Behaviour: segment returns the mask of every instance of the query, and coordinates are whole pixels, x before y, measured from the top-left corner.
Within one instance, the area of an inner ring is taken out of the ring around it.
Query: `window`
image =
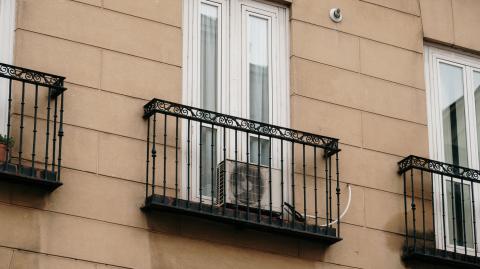
[[[434,47],[426,47],[425,52],[427,89],[429,113],[429,133],[431,158],[456,165],[479,169],[480,165],[480,128],[480,58],[472,57],[455,52]],[[473,238],[474,234],[473,227],[473,216],[480,217],[479,212],[473,212],[472,205],[473,197],[479,197],[480,192],[477,186],[458,180],[438,177],[434,178],[435,184],[434,188],[435,198],[436,216],[442,216],[442,201],[446,206],[446,223],[440,221],[441,217],[436,218],[436,229],[437,233],[442,233],[444,224],[446,228],[445,243],[442,234],[436,238],[438,247],[443,249],[445,244],[448,250],[466,248],[470,254],[474,253]],[[441,196],[442,190],[444,194],[444,202]],[[480,206],[475,204],[476,211]]]
[[[13,45],[14,33],[15,11],[15,0],[1,0],[0,3],[0,63],[11,64],[13,59]],[[0,80],[0,134],[5,134],[6,130],[8,107],[8,90],[2,90],[8,88],[7,80]]]
[[[284,126],[288,126],[289,121],[288,80],[288,9],[284,6],[263,1],[243,0],[184,0],[184,89],[183,101],[188,105],[266,123]],[[228,140],[231,135],[211,126],[191,124],[192,134],[191,141],[194,146],[192,150],[192,167],[202,167],[192,174],[192,189],[197,190],[199,186],[207,190],[214,189],[217,160],[222,160],[224,156],[220,146],[223,141]],[[278,145],[270,145],[269,138],[243,135],[239,148],[243,151],[249,150],[249,154],[238,153],[243,162],[247,161],[245,156],[250,155],[248,162],[263,165],[268,165],[270,151]],[[227,158],[233,159],[233,143],[228,143]],[[281,161],[273,159],[273,167]],[[202,193],[207,199],[212,194]],[[199,197],[194,192],[192,198]]]

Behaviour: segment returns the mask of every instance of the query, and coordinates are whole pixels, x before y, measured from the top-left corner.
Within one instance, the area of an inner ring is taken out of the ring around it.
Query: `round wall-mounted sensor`
[[[343,17],[341,13],[341,10],[338,8],[332,8],[330,11],[330,16],[331,20],[337,23],[342,21]]]

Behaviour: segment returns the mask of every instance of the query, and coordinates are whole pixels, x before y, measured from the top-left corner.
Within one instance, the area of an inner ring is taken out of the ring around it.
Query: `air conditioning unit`
[[[270,174],[269,167],[256,164],[230,160],[225,160],[217,165],[217,194],[216,201],[217,205],[223,205],[234,206],[238,205],[242,207],[246,207],[258,209],[259,205],[258,201],[260,200],[260,209],[270,211],[270,180],[271,182],[271,195],[272,211],[280,212],[281,208],[281,197],[282,193],[281,176],[281,170],[272,168]],[[284,184],[286,187],[286,180]]]

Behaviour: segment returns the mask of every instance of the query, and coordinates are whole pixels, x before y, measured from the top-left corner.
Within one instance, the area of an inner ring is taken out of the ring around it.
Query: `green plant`
[[[2,144],[6,145],[10,148],[12,148],[13,147],[15,142],[13,137],[8,137],[5,135],[0,134],[0,144]]]

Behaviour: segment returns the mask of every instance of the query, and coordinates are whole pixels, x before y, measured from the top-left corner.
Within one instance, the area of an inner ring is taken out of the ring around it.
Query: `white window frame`
[[[429,145],[430,158],[439,161],[445,162],[443,134],[443,124],[441,113],[439,75],[438,67],[440,63],[444,63],[454,66],[461,67],[463,71],[463,77],[465,105],[468,167],[474,169],[479,169],[480,165],[480,160],[478,154],[478,146],[477,135],[476,124],[475,101],[473,85],[473,71],[480,71],[480,58],[437,45],[433,45],[427,44],[424,49],[425,61],[425,76],[426,86]],[[438,249],[444,249],[442,210],[442,197],[441,199],[442,186],[440,176],[434,176],[436,245]],[[445,227],[447,242],[446,246],[448,251],[454,251],[454,245],[449,243],[449,233],[448,220]],[[476,222],[480,224],[480,201],[476,198],[475,205],[475,210]],[[473,189],[475,197],[480,197],[480,188],[479,184],[475,184]],[[456,251],[460,253],[464,253],[464,247],[456,246]],[[471,255],[475,255],[473,248],[467,248],[467,254]],[[446,193],[446,185],[448,181],[444,181],[444,193]],[[477,241],[480,241],[480,233],[477,234]],[[464,184],[471,185],[464,181]],[[480,249],[476,251],[480,254]],[[477,232],[479,227],[477,223]]]
[[[219,33],[219,84],[217,112],[249,119],[248,94],[248,64],[245,60],[247,54],[246,37],[246,28],[245,17],[248,12],[253,13],[257,16],[268,19],[270,27],[269,85],[269,97],[270,101],[269,110],[270,124],[288,127],[290,123],[289,110],[289,46],[288,7],[280,4],[263,1],[249,0],[184,0],[183,29],[183,92],[182,96],[184,104],[200,108],[200,81],[199,77],[200,53],[200,24],[199,13],[201,3],[218,6],[219,10],[219,24],[221,29]],[[186,132],[182,132],[182,185],[187,187],[187,141]],[[198,190],[198,173],[190,172],[191,194],[190,199],[197,200],[199,195],[194,192]],[[223,153],[221,149],[223,138],[223,130],[217,128],[217,160],[223,160]],[[234,159],[233,141],[234,141],[233,132],[227,134],[227,159]],[[246,161],[244,138],[238,137],[238,161]],[[191,168],[198,168],[198,149],[191,145]],[[187,189],[183,186],[181,194],[184,199],[188,198]],[[196,136],[194,129],[198,133],[198,125],[197,128],[191,128],[191,139]],[[272,167],[280,165],[280,161],[273,158]],[[182,129],[187,131],[187,122],[183,121]],[[273,141],[272,147],[280,147],[279,142]],[[209,198],[202,195],[202,200],[209,200]],[[231,100],[242,100],[235,102]]]
[[[13,64],[14,33],[15,27],[15,0],[1,0],[0,3],[0,62],[7,64]],[[8,81],[5,79],[0,79],[0,134],[7,134],[8,105],[8,89]]]

